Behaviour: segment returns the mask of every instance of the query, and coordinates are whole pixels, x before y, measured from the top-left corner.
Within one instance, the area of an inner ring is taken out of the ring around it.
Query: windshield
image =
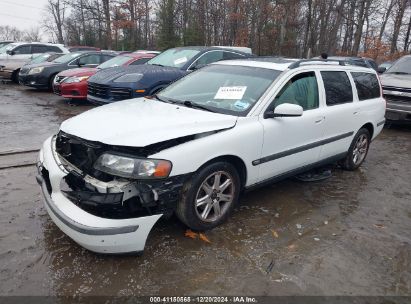
[[[47,60],[50,56],[50,54],[43,54],[38,56],[37,56],[32,60],[31,60],[30,64],[40,63],[43,62],[47,61]]]
[[[276,70],[253,67],[222,65],[210,65],[190,74],[161,91],[157,96],[161,100],[171,102],[181,103],[194,108],[198,106],[211,111],[239,116],[245,116],[251,109],[274,80],[281,72]]]
[[[65,55],[64,55],[52,61],[52,62],[59,63],[66,63],[74,59],[82,54],[83,53],[70,53]]]
[[[132,59],[131,57],[127,56],[117,56],[101,64],[96,68],[101,69],[103,69],[112,67],[121,66]]]
[[[384,74],[388,73],[399,74],[411,74],[411,57],[402,57],[391,66]]]
[[[182,67],[190,60],[200,52],[200,50],[193,49],[179,48],[173,48],[175,49],[170,49],[158,55],[146,63],[146,64],[165,66],[180,68]]]

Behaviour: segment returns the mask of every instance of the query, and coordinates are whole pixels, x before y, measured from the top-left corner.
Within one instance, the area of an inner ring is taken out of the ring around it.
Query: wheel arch
[[[369,122],[367,123],[362,126],[361,127],[360,129],[364,128],[368,130],[370,134],[370,139],[372,139],[374,134],[374,127],[372,123]]]
[[[244,161],[240,157],[233,155],[224,155],[216,157],[215,157],[209,160],[198,168],[197,171],[200,170],[210,164],[213,163],[221,161],[227,162],[233,165],[236,169],[240,177],[241,184],[241,188],[244,188],[245,185],[247,180],[247,169]]]

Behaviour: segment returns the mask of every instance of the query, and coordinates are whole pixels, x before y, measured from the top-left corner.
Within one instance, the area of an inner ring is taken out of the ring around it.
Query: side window
[[[47,46],[47,52],[49,52],[62,53],[62,50],[59,48],[55,46]]]
[[[319,104],[319,100],[318,87],[317,80],[314,72],[305,72],[307,73],[302,73],[295,76],[288,81],[277,95],[274,100],[270,108],[273,109],[277,106],[284,103],[288,103],[300,105],[304,110],[308,110],[318,108]]]
[[[15,49],[14,48],[14,52],[16,55],[27,54],[31,54],[31,46],[29,45],[24,45],[26,46],[21,46]]]
[[[109,60],[115,57],[107,55],[100,55],[100,63],[104,63],[104,62]]]
[[[130,65],[139,65],[144,64],[150,60],[152,58],[141,58],[131,63]]]
[[[96,65],[100,64],[100,55],[94,54],[90,54],[92,55],[87,55],[80,58],[79,59],[79,64],[82,65]]]
[[[32,47],[32,53],[34,54],[43,53],[47,52],[47,50],[46,46],[39,45],[35,45],[33,46]]]
[[[211,51],[209,52],[204,54],[192,65],[196,67],[202,65],[207,65],[211,63],[216,62],[223,59],[224,53],[223,51]]]
[[[351,84],[348,77],[347,73],[342,71],[322,71],[321,75],[323,79],[326,96],[326,103],[330,106],[335,105],[352,102],[353,100],[353,96]]]
[[[375,74],[359,72],[352,72],[352,77],[353,77],[358,94],[359,101],[369,99],[376,98],[380,97],[380,86],[377,78]]]
[[[245,57],[244,56],[236,53],[228,52],[224,52],[223,57],[224,60],[236,59],[240,59]]]

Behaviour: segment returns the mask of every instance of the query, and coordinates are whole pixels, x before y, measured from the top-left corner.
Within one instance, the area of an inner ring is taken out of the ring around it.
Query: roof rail
[[[342,66],[345,66],[346,64],[347,63],[343,60],[325,59],[303,59],[292,63],[289,67],[289,69],[294,69],[300,67],[301,63],[310,63],[315,64],[315,62],[330,62],[337,63]]]

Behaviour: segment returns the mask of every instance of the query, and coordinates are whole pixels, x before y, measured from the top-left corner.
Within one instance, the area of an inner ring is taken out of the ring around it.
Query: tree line
[[[337,55],[363,55],[382,60],[396,57],[409,52],[411,41],[411,0],[48,0],[43,28],[52,36],[54,41],[71,45],[87,45],[116,50],[161,49],[186,45],[235,45],[251,47],[255,54],[297,57],[310,57],[324,52]]]

